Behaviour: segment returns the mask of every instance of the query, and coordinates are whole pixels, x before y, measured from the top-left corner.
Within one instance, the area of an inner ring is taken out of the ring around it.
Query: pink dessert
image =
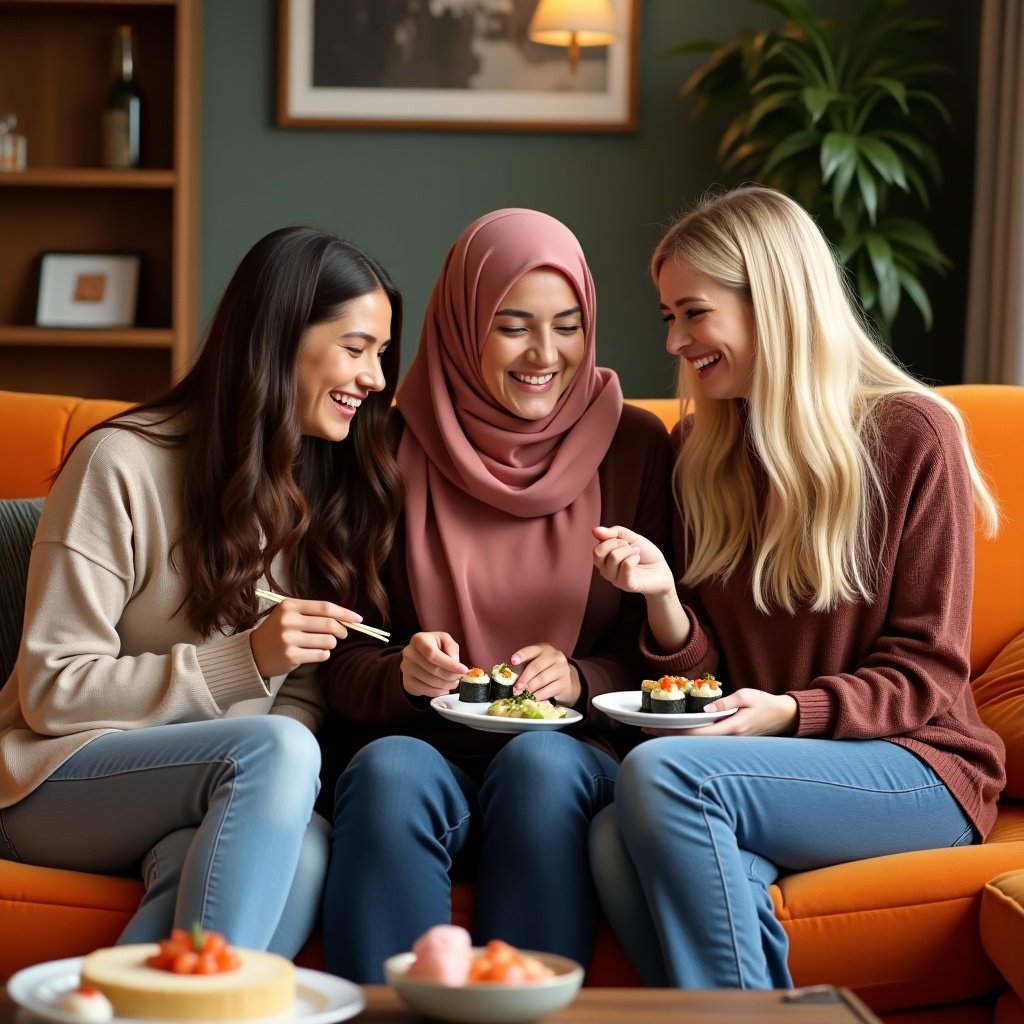
[[[406,977],[417,977],[443,985],[460,986],[468,982],[473,953],[470,935],[466,929],[451,925],[439,925],[431,928],[413,944],[412,951],[416,957],[406,971]]]

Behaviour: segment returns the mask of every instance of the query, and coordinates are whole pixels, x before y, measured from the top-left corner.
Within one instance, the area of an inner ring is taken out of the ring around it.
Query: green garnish
[[[191,930],[191,940],[194,952],[202,952],[204,947],[203,929],[198,921],[193,923]]]

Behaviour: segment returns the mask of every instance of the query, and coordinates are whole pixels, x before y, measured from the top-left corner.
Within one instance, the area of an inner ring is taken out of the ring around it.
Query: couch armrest
[[[980,916],[980,929],[983,949],[1019,997],[1024,998],[1024,960],[1019,952],[1024,948],[1024,868],[1000,874],[986,884],[982,897]]]

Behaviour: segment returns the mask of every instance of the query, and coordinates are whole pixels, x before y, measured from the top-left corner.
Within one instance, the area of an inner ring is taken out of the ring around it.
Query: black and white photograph
[[[491,130],[631,131],[635,128],[634,57],[638,0],[280,0],[279,124],[309,127],[398,127]]]

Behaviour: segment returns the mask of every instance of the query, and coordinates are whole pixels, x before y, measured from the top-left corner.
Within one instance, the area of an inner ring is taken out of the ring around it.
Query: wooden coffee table
[[[879,1020],[851,993],[845,990],[830,990],[836,1001],[807,1003],[785,1002],[781,991],[746,991],[738,990],[686,991],[666,989],[620,988],[583,988],[570,1007],[543,1019],[551,1024],[676,1024],[683,1020],[688,1024],[721,1024],[726,1021],[735,1022],[757,1021],[766,1024],[848,1024],[880,1024]],[[412,1024],[423,1019],[407,1008],[391,990],[384,986],[367,986],[368,1007],[355,1021],[377,1024]]]
[[[676,1024],[683,1019],[689,1024],[721,1024],[726,1021],[757,1021],[766,1024],[879,1024],[878,1019],[854,996],[846,990],[833,990],[834,1002],[786,1002],[780,991],[685,991],[665,989],[619,988],[586,988],[581,991],[574,1002],[563,1011],[544,1019],[551,1024],[654,1024]],[[423,1019],[412,1013],[387,986],[366,986],[368,1007],[353,1020],[359,1024],[415,1024]],[[33,1024],[38,1018],[16,1008],[0,986],[0,1024]]]

